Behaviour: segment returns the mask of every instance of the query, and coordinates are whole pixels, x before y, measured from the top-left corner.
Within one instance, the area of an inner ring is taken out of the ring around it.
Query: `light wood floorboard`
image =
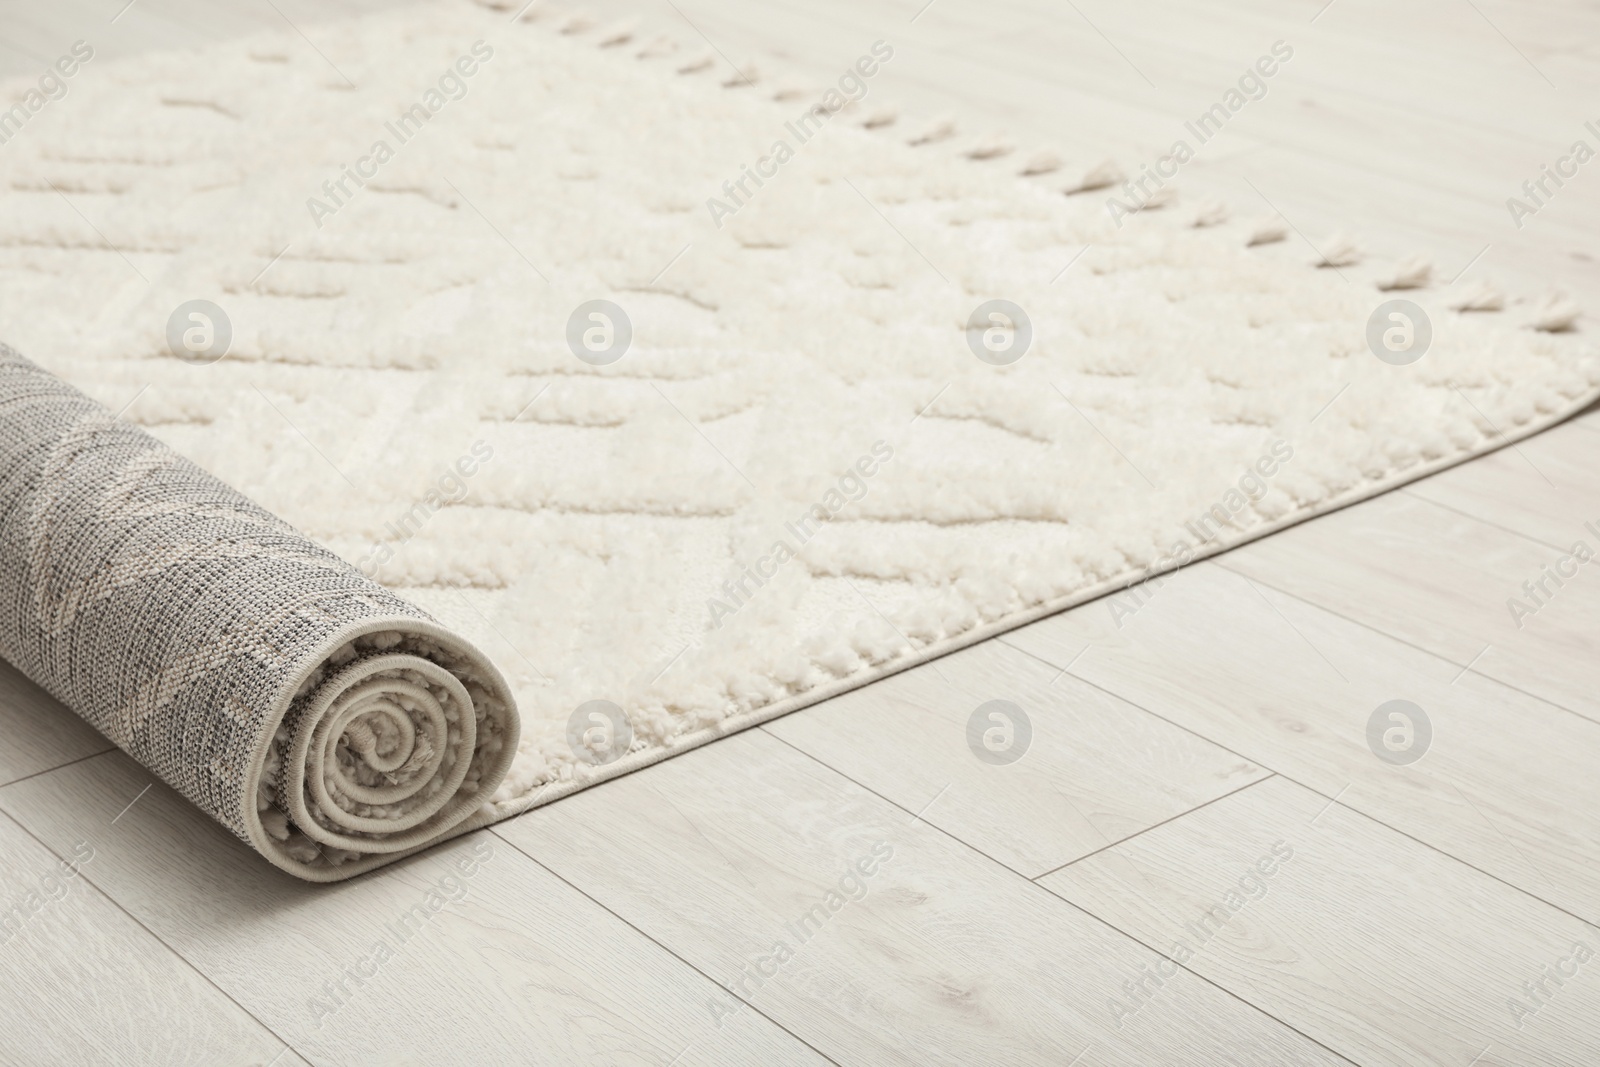
[[[1219,565],[1337,612],[1568,709],[1600,720],[1600,695],[1595,686],[1595,634],[1600,628],[1600,582],[1582,570],[1530,617],[1515,618],[1507,602],[1523,598],[1523,582],[1539,580],[1544,566],[1555,564],[1562,552],[1415,496],[1405,493],[1382,496],[1220,556]]]
[[[1600,535],[1586,527],[1591,523],[1600,528],[1600,439],[1578,419],[1506,449],[1415,483],[1406,492],[1519,534],[1564,553],[1571,550],[1575,542],[1584,541],[1591,551],[1600,552]]]
[[[1126,975],[1157,958],[1149,950],[1061,902],[922,821],[758,729],[731,738],[495,827],[499,834],[704,971],[734,986],[759,967],[775,974],[744,983],[750,1002],[841,1064],[1071,1063],[1077,1056],[1094,1065],[1324,1064],[1339,1060],[1241,1002],[1186,974],[1173,983],[1170,1012],[1160,1025],[1141,1032],[1117,1028],[1106,1001]],[[865,862],[874,873],[850,882],[854,865]],[[779,967],[780,942],[793,954]]]
[[[1001,638],[1083,678],[1298,782],[1591,922],[1600,922],[1600,799],[1588,769],[1600,765],[1600,725],[1411,646],[1214,565],[1200,564],[1151,587],[1138,607],[1129,594],[1034,623]],[[1386,762],[1369,745],[1368,724],[1382,704],[1408,699],[1428,717],[1430,740],[1412,734],[1422,756],[1410,765]]]
[[[109,1065],[144,1064],[263,1067],[284,1051],[285,1044],[116,906],[92,884],[106,855],[98,845],[117,828],[104,825],[49,850],[10,818],[0,815],[0,924],[0,1064],[33,1067],[43,1064]],[[275,1067],[301,1063],[291,1052],[277,1059]]]
[[[1600,1060],[1600,958],[1600,931],[1290,781],[1276,776],[1047,877],[1041,884],[1174,954],[1195,970],[1367,1067],[1585,1067]],[[1146,981],[1145,996],[1124,994],[1130,1031],[1162,1025],[1171,1003],[1167,989]],[[1542,983],[1543,992],[1529,994],[1523,983]]]
[[[1008,647],[987,643],[939,661],[936,669],[913,670],[769,724],[766,729],[865,786],[1028,877],[1034,877],[1265,776],[1267,772],[1236,755]],[[1029,726],[1011,725],[979,715],[1002,759],[1022,754],[1007,765],[983,762],[970,747],[968,721],[993,700],[1013,703]]]
[[[821,1064],[827,1061],[753,1010],[707,1032],[703,1005],[717,990],[708,979],[513,848],[486,832],[469,835],[349,884],[312,886],[269,868],[231,834],[160,783],[121,753],[112,753],[0,790],[0,807],[58,851],[83,838],[96,848],[91,877],[102,892],[315,1064],[452,1065],[514,1062],[547,1065],[666,1064]],[[166,1009],[181,1015],[190,1003],[175,987]]]

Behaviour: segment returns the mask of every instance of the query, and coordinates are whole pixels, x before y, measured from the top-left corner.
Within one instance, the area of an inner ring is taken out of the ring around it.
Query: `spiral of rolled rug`
[[[170,448],[7,347],[0,345],[0,655],[281,869],[311,881],[332,881],[352,876],[470,827],[509,768],[517,747],[520,721],[501,673],[476,648]]]

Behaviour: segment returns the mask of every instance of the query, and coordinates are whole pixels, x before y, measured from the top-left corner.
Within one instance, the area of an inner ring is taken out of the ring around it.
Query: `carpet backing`
[[[507,686],[494,666],[469,644],[168,447],[4,346],[0,348],[0,653],[116,744],[280,867],[310,881],[346,877],[431,842],[483,807],[506,771],[517,746],[518,723]]]

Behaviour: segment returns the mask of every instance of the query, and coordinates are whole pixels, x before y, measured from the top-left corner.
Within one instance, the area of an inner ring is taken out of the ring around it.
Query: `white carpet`
[[[1205,554],[1411,479],[1545,426],[1595,397],[1600,371],[1589,334],[1549,331],[1575,314],[1532,293],[1502,301],[1476,276],[1447,287],[1419,263],[1364,263],[1354,245],[1310,234],[1333,267],[1258,203],[1238,213],[1172,198],[1114,226],[1105,209],[1110,189],[1064,196],[1084,169],[1058,168],[968,137],[931,138],[894,114],[875,85],[895,43],[861,40],[831,86],[765,74],[749,85],[714,54],[532,10],[527,20],[462,1],[391,14],[277,37],[110,64],[91,59],[32,109],[26,81],[5,86],[28,114],[0,151],[0,330],[12,345],[140,424],[479,644],[512,683],[523,720],[522,749],[487,818],[506,815]],[[1387,299],[1415,300],[1431,321],[1431,347],[1407,366],[1379,360],[1367,344],[1368,317]],[[174,357],[169,318],[192,299],[214,302],[232,326],[223,359]],[[991,299],[1025,309],[1032,341],[1015,363],[968,343],[967,320]],[[582,349],[606,324],[580,316],[569,348],[569,318],[595,299],[621,306],[631,323],[631,347],[613,362]],[[596,746],[578,758],[568,723],[591,700],[620,705],[626,724],[592,704],[577,719]],[[804,124],[808,108],[866,92],[862,102]],[[1427,284],[1384,294],[1380,280]]]

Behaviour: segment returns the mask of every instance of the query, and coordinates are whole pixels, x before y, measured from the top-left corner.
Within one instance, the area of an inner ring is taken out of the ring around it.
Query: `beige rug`
[[[261,504],[487,653],[509,684],[522,718],[521,746],[493,802],[454,829],[480,825],[1487,451],[1551,424],[1595,398],[1600,366],[1575,308],[1537,293],[1502,293],[1477,276],[1445,285],[1425,261],[1369,263],[1354,240],[1303,237],[1259,207],[1188,203],[1177,180],[1155,197],[1118,186],[1115,164],[1064,162],[900,118],[878,87],[895,42],[861,40],[828,82],[736,71],[698,42],[649,39],[534,6],[525,14],[460,2],[407,10],[283,35],[115,63],[76,60],[72,76],[5,86],[26,112],[0,155],[0,305],[9,342]]]

